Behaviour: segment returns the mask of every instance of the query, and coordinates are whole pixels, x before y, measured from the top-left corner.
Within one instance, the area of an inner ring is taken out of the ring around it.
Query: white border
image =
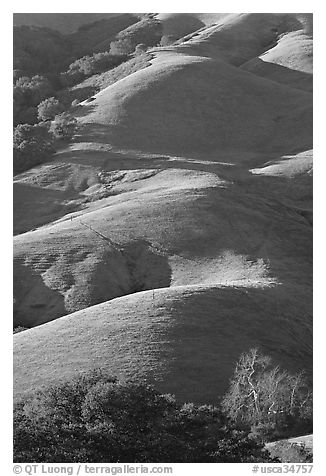
[[[314,379],[315,386],[314,397],[315,426],[314,437],[314,468],[312,474],[323,475],[322,464],[324,458],[325,406],[324,380],[325,368],[324,361],[325,317],[323,296],[325,292],[324,276],[326,267],[324,247],[326,242],[324,204],[325,158],[323,136],[325,120],[323,109],[325,78],[323,64],[326,60],[325,51],[325,9],[321,2],[313,1],[286,1],[274,0],[268,3],[253,1],[242,2],[238,1],[218,2],[207,1],[193,2],[179,2],[168,0],[161,2],[140,1],[136,2],[125,1],[111,2],[94,0],[85,3],[59,0],[55,2],[33,1],[15,1],[1,7],[1,38],[2,52],[5,58],[1,71],[2,91],[1,100],[1,155],[2,167],[1,188],[2,219],[1,248],[2,254],[1,259],[2,267],[0,276],[3,301],[1,344],[2,379],[1,398],[2,422],[1,429],[2,441],[0,446],[1,454],[1,461],[6,469],[2,473],[12,475],[12,283],[12,147],[12,14],[18,12],[88,13],[107,12],[223,12],[314,12],[314,55],[315,59],[314,76],[314,141],[315,155],[314,204],[315,219],[314,232]],[[252,474],[252,464],[198,464],[194,465],[174,464],[174,475],[187,474],[191,475],[203,472],[207,474]]]

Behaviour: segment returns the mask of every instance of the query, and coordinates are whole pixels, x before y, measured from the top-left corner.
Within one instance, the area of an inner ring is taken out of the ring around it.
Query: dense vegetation
[[[56,151],[56,144],[58,140],[71,138],[76,128],[76,119],[68,113],[55,114],[52,122],[41,122],[35,125],[25,124],[19,124],[14,128],[13,145],[13,170],[15,174],[25,171],[27,169],[44,162]]]
[[[15,174],[41,163],[48,159],[48,158],[55,150],[53,139],[51,134],[50,134],[46,124],[43,123],[34,125],[24,124],[20,124],[14,129],[13,146],[13,169]]]
[[[51,97],[54,92],[54,88],[50,82],[45,76],[36,75],[31,77],[22,76],[15,82],[13,91],[14,121],[14,125],[26,123],[29,124],[35,124],[37,121],[38,105],[47,98]]]
[[[135,51],[137,45],[142,44],[149,47],[159,45],[163,32],[161,23],[158,20],[146,18],[119,33],[116,38],[116,41],[112,42],[110,46],[110,50],[112,54],[129,54]]]
[[[255,431],[260,423],[265,424],[266,416],[251,411],[249,406],[237,404],[247,398],[248,389],[243,381],[244,363],[252,362],[253,355],[258,363],[271,361],[254,350],[240,357],[230,389],[220,405],[196,405],[192,403],[180,403],[171,395],[163,395],[145,382],[120,382],[100,371],[82,374],[77,378],[36,392],[17,403],[14,410],[14,462],[207,462],[273,462],[278,454],[275,450],[273,459],[263,444],[275,435],[275,426],[268,434]],[[304,385],[305,390],[295,398],[295,408],[300,407],[298,419],[311,424],[310,401],[311,393],[304,403],[301,396],[307,391],[302,376],[289,376]],[[280,371],[276,366],[272,375],[270,368],[257,366],[249,376],[253,382],[264,381],[263,387],[269,388],[266,382],[273,381]],[[290,417],[294,411],[287,402],[287,383],[278,383],[285,390],[274,393],[276,411]],[[282,446],[282,459],[299,458],[305,461],[309,460],[307,452],[295,453],[291,445],[288,449]],[[294,427],[284,427],[282,415],[280,427],[275,413],[273,419],[279,433],[288,436],[294,431]],[[261,410],[270,403],[268,392],[259,392],[259,403]],[[238,399],[234,400],[234,388],[238,381]]]
[[[69,137],[72,127],[67,133],[67,121],[71,125],[76,123],[72,118],[73,111],[71,108],[94,93],[91,88],[73,89],[71,87],[91,76],[108,71],[131,59],[133,54],[138,55],[144,53],[148,47],[159,44],[162,34],[161,23],[148,15],[142,15],[138,18],[132,15],[127,14],[81,26],[77,32],[70,35],[64,35],[46,28],[31,27],[23,26],[14,28],[14,88],[13,93],[14,105],[14,173],[19,173],[47,160],[56,149],[56,140]],[[70,115],[69,121],[63,119],[63,112]],[[42,123],[55,120],[53,125]]]
[[[122,52],[118,54],[113,54],[109,52],[104,52],[102,53],[94,53],[93,55],[80,58],[70,64],[68,70],[60,74],[60,79],[62,86],[72,86],[90,76],[113,68],[119,65],[128,59],[128,55]]]

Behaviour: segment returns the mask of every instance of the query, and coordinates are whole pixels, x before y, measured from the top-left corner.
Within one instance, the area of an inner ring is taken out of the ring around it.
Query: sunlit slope
[[[39,166],[20,174],[15,177],[13,191],[14,227],[14,234],[18,234],[38,227],[51,222],[63,216],[80,208],[87,198],[83,193],[98,183],[98,171],[96,167],[67,163],[53,161]]]
[[[86,207],[64,217],[56,223],[15,237],[15,323],[31,326],[115,297],[146,289],[189,284],[259,286],[265,286],[291,281],[294,277],[298,289],[309,287],[311,259],[311,227],[297,204],[282,204],[281,198],[289,183],[266,183],[266,177],[255,174],[236,183],[225,180],[212,173],[181,169],[153,170],[108,173],[107,178],[122,183],[112,190],[108,189],[106,198],[89,202]],[[277,198],[271,191],[278,185]]]
[[[168,38],[172,41],[174,41],[205,26],[205,25],[195,14],[183,13],[164,13],[156,15],[156,18],[161,22],[163,30],[163,37]]]
[[[209,23],[204,27],[184,37],[178,41],[180,51],[195,51],[198,55],[211,57],[221,59],[231,64],[238,66],[272,48],[280,38],[290,32],[294,32],[303,30],[310,32],[310,20],[309,15],[291,14],[263,13],[234,13],[222,15],[213,24]]]
[[[291,31],[280,36],[274,46],[258,57],[250,60],[242,65],[241,68],[251,72],[259,76],[265,77],[286,85],[303,90],[312,91],[313,81],[312,75],[313,69],[313,49],[312,26],[312,15],[303,15],[299,17],[301,21],[301,28],[296,31]]]
[[[284,153],[293,150],[303,150],[311,147],[311,94],[284,86],[257,76],[218,60],[196,56],[189,56],[172,51],[156,52],[152,65],[121,80],[98,93],[90,105],[85,104],[80,119],[81,123],[90,125],[93,142],[107,142],[113,145],[165,153],[209,152],[222,149],[261,151],[279,151]]]
[[[285,156],[271,162],[259,168],[253,169],[251,171],[252,173],[262,175],[285,177],[294,177],[300,175],[306,176],[312,174],[313,164],[313,157],[312,150],[308,150],[298,154]]]
[[[293,296],[291,287],[260,289],[189,287],[162,289],[138,293],[95,306],[21,333],[14,335],[15,396],[23,393],[93,368],[101,368],[121,378],[147,379],[163,391],[170,392],[187,401],[206,402],[216,402],[225,391],[240,353],[253,346],[259,345],[264,353],[270,355],[280,364],[291,370],[307,370],[309,377],[311,364],[311,316],[305,295]]]

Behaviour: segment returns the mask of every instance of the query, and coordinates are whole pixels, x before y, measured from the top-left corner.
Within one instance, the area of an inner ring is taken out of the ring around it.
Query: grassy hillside
[[[281,292],[275,288],[261,289],[247,289],[232,287],[185,286],[176,288],[155,290],[143,292],[110,301],[15,335],[15,392],[17,396],[40,385],[57,381],[63,376],[72,376],[79,372],[96,367],[100,367],[119,377],[147,378],[161,390],[173,393],[182,400],[200,402],[216,402],[225,391],[239,354],[259,342],[263,350],[289,369],[311,369],[311,344],[307,338],[310,333],[306,314],[307,302],[304,296],[298,296],[297,304],[293,299],[292,290],[285,286]],[[277,304],[281,310],[281,316],[277,311]],[[45,348],[47,357],[43,358]]]
[[[140,149],[158,153],[183,154],[191,151],[211,153],[218,150],[232,149],[255,151],[276,151],[284,153],[311,147],[311,95],[304,92],[289,88],[271,81],[260,78],[220,61],[196,56],[183,55],[172,52],[156,52],[151,67],[142,70],[122,80],[97,94],[91,106],[85,108],[85,116],[80,118],[81,124],[90,124],[90,133],[95,143],[103,134],[105,125],[106,141],[116,146]]]
[[[33,325],[114,297],[132,292],[132,275],[140,266],[144,275],[137,286],[142,285],[147,289],[158,287],[152,272],[160,273],[160,268],[152,270],[152,261],[162,254],[173,278],[162,285],[241,283],[245,286],[262,285],[290,280],[295,272],[297,286],[309,285],[309,271],[311,260],[311,249],[307,245],[311,231],[310,224],[302,213],[310,203],[300,203],[300,196],[282,205],[281,196],[286,190],[287,182],[277,183],[277,196],[273,196],[273,184],[268,192],[265,177],[258,174],[235,183],[223,178],[223,165],[215,165],[215,173],[175,168],[163,170],[150,161],[151,169],[141,168],[136,158],[136,170],[129,169],[119,172],[110,172],[98,163],[99,176],[88,164],[65,165],[48,166],[33,184],[35,199],[56,193],[59,200],[66,196],[66,203],[76,207],[76,211],[55,223],[15,237],[17,324],[22,325]],[[140,258],[134,262],[132,273],[129,252],[135,245],[135,239],[140,243],[140,248],[148,260]],[[36,170],[20,175],[16,187],[27,187]],[[22,226],[27,225],[26,216],[30,215],[35,203],[32,197],[25,203]],[[33,227],[36,219],[50,221],[51,208],[47,208],[47,216],[41,207],[33,217]],[[65,177],[72,177],[66,184],[54,179],[60,170]],[[52,220],[59,219],[60,209],[54,209]],[[29,272],[31,279],[23,279],[21,272]],[[53,296],[50,302],[47,297],[50,288]],[[62,306],[54,308],[53,299]],[[62,215],[68,212],[61,204]],[[43,279],[33,280],[34,274]],[[120,168],[113,162],[113,170]],[[222,174],[222,178],[217,175],[218,168]]]

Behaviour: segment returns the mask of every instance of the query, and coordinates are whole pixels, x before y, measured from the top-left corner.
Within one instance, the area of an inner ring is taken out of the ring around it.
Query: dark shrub
[[[127,55],[122,52],[113,53],[113,52],[103,52],[99,53],[95,53],[91,56],[85,56],[76,60],[70,65],[68,70],[60,75],[61,82],[63,87],[75,85],[91,75],[98,74],[111,69],[117,66],[127,60]]]
[[[47,160],[55,150],[52,137],[48,132],[47,125],[43,123],[43,124],[32,125],[26,124],[20,124],[14,129],[13,146],[13,160],[14,158],[13,166],[15,174],[24,171]]]
[[[14,411],[14,462],[120,462],[246,462],[271,461],[269,454],[243,431],[236,431],[226,426],[226,422],[220,410],[212,406],[197,406],[193,404],[179,404],[172,395],[163,395],[144,382],[119,382],[115,379],[100,372],[93,372],[38,392],[16,404]]]
[[[14,125],[21,123],[27,123],[32,124],[37,121],[37,105],[53,93],[53,88],[50,82],[43,76],[36,75],[31,78],[25,76],[21,77],[16,81],[13,92],[14,110]]]
[[[64,108],[63,104],[60,103],[59,100],[53,97],[50,97],[41,102],[38,106],[38,119],[42,121],[46,121],[54,119],[54,117],[62,112],[63,112]]]

